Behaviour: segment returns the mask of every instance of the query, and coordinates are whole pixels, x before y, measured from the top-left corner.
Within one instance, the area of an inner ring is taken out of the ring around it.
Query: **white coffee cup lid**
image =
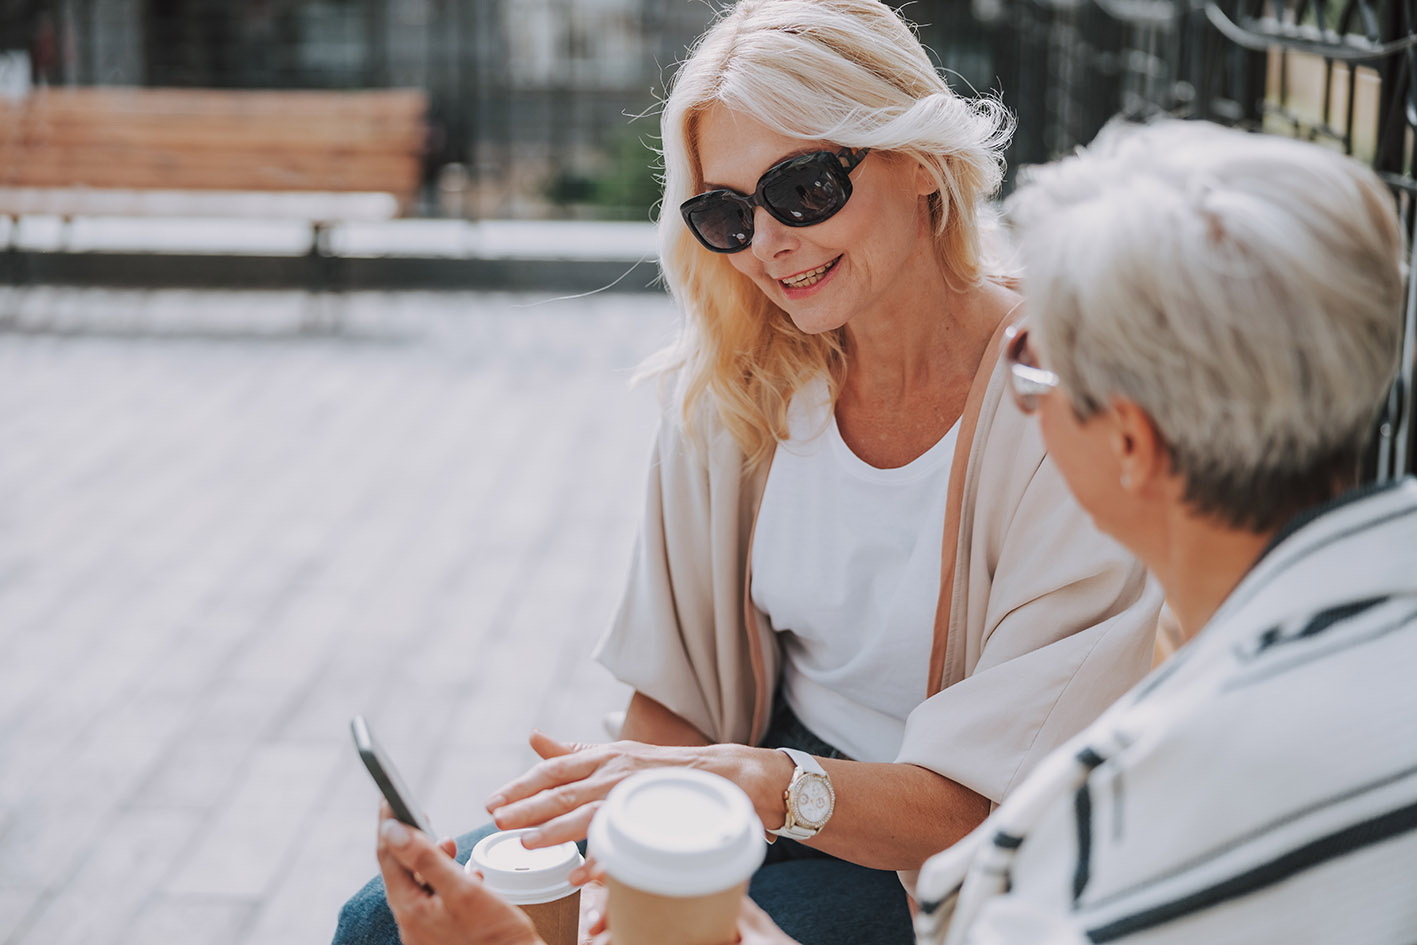
[[[567,878],[570,872],[585,861],[575,843],[569,842],[545,848],[527,849],[520,841],[527,830],[511,830],[492,834],[479,841],[474,847],[465,868],[469,872],[476,870],[482,873],[486,886],[514,904],[523,905],[554,901],[577,890]]]
[[[714,774],[687,768],[663,768],[637,773],[613,787],[588,829],[591,856],[615,880],[646,892],[668,896],[697,896],[725,890],[749,878],[762,862],[766,851],[763,828],[748,796],[733,782]]]

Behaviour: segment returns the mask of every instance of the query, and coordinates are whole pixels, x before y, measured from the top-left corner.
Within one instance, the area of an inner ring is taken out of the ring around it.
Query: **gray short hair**
[[[1194,122],[1165,121],[1143,126],[1110,125],[1092,146],[1052,165],[1025,169],[1007,211],[1021,242],[1025,284],[1038,348],[1082,419],[1104,408],[1114,395],[1130,399],[1146,410],[1165,439],[1193,507],[1235,526],[1261,532],[1276,527],[1296,511],[1330,497],[1339,483],[1350,480],[1395,372],[1401,327],[1403,239],[1392,196],[1371,169],[1319,145]]]

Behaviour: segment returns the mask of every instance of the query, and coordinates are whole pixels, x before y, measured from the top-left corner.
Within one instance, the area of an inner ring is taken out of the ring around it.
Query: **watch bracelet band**
[[[786,809],[784,827],[775,830],[769,829],[766,833],[800,841],[809,839],[819,832],[821,828],[806,828],[793,823],[790,797],[791,791],[803,772],[819,774],[826,778],[826,772],[813,756],[797,749],[781,747],[777,749],[788,755],[794,763],[794,771],[787,789],[783,792]]]
[[[792,748],[781,747],[777,749],[787,754],[793,761],[796,766],[812,773],[826,775],[825,771],[815,757],[808,753]]]

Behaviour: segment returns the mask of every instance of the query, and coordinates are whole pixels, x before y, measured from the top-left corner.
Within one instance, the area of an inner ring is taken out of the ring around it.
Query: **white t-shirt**
[[[903,467],[879,470],[858,458],[840,436],[824,379],[797,392],[788,411],[789,438],[777,446],[759,511],[752,547],[752,599],[780,635],[784,659],[781,687],[788,706],[811,731],[857,761],[892,762],[902,741],[906,716],[923,700],[938,602],[945,507],[958,423],[924,454]]]

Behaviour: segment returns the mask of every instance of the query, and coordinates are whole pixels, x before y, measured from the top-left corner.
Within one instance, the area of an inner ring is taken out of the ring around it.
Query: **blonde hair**
[[[673,371],[689,438],[702,442],[701,411],[710,410],[739,444],[750,467],[766,461],[786,431],[786,410],[793,393],[814,377],[826,375],[834,399],[845,374],[847,352],[842,329],[815,335],[804,333],[728,260],[701,247],[679,217],[678,205],[704,188],[696,138],[698,116],[715,105],[743,113],[790,136],[846,147],[893,152],[920,162],[939,189],[927,198],[938,259],[951,286],[960,290],[979,284],[987,270],[979,222],[1003,175],[1002,152],[1012,132],[1012,117],[992,99],[964,100],[950,91],[906,22],[880,0],[742,0],[706,32],[676,75],[662,114],[664,189],[658,230],[663,277],[684,316],[678,341],[649,362],[649,371]]]
[[[1401,323],[1403,238],[1390,191],[1369,168],[1319,145],[1196,122],[1167,121],[1147,126],[1110,125],[1089,148],[1054,165],[1026,169],[1007,209],[1022,240],[1025,288],[1040,352],[1083,420],[1104,409],[1114,395],[1134,401],[1150,415],[1169,448],[1174,469],[1185,478],[1187,503],[1233,526],[1258,532],[1277,527],[1298,510],[1322,502],[1356,476],[1358,459],[1396,370]]]

